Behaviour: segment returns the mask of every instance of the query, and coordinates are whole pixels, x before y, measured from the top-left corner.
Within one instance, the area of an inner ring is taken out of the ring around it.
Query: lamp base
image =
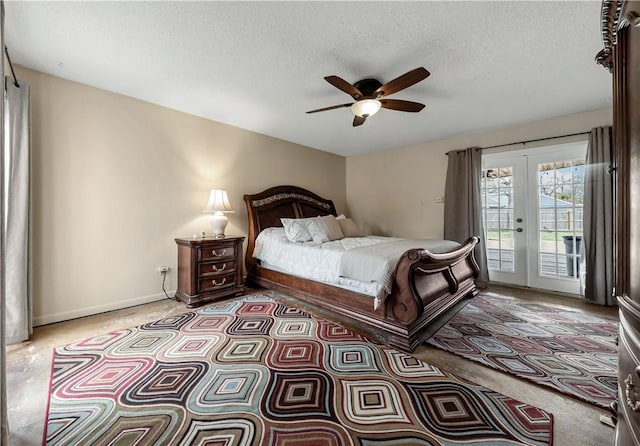
[[[213,237],[219,239],[225,238],[225,229],[228,223],[228,219],[225,215],[220,212],[216,212],[211,218],[210,222],[212,230]]]

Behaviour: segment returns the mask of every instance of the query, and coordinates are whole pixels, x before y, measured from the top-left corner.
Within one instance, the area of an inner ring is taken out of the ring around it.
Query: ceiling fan
[[[364,79],[356,82],[352,85],[340,77],[334,75],[323,78],[330,84],[351,96],[357,102],[342,104],[308,111],[305,113],[313,113],[341,108],[350,107],[354,115],[353,127],[360,126],[371,116],[381,108],[407,112],[420,112],[426,105],[416,102],[393,99],[382,99],[385,97],[407,88],[427,78],[431,74],[423,67],[418,67],[384,84],[375,79]]]

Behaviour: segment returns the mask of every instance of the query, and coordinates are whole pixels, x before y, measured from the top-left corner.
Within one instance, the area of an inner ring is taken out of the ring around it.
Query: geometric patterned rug
[[[487,293],[483,293],[470,300],[464,307],[429,339],[426,343],[441,349],[552,388],[596,405],[607,408],[616,397],[617,387],[617,353],[616,338],[618,331],[618,320],[613,318],[597,317],[582,312],[563,310],[539,304],[515,300]]]
[[[344,328],[273,300],[268,295],[258,294],[199,308],[186,314],[170,317],[134,328],[117,331],[54,349],[45,444],[104,445],[345,445],[551,445],[552,415],[486,388],[458,379],[409,355],[372,342]]]

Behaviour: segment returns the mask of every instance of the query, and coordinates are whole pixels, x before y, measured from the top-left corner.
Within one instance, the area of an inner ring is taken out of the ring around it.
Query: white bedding
[[[402,254],[408,250],[417,248],[426,249],[433,253],[440,253],[453,250],[460,246],[457,242],[446,240],[424,240],[396,239],[373,245],[345,250],[342,254],[339,267],[339,276],[358,280],[379,283],[389,294],[391,290],[395,268]]]
[[[282,228],[266,228],[256,238],[253,256],[261,261],[261,265],[302,277],[352,289],[376,298],[376,307],[390,290],[393,271],[402,253],[411,248],[426,248],[433,252],[444,252],[459,246],[456,242],[437,240],[410,240],[393,237],[370,236],[345,238],[326,242],[289,242]],[[356,262],[366,266],[359,268],[354,264],[342,265],[343,253],[350,251],[349,256],[354,258]],[[399,246],[395,253],[391,255],[390,242]],[[376,249],[373,245],[380,245],[381,249]],[[375,256],[375,251],[379,251],[379,255]],[[351,273],[356,277],[347,277]]]

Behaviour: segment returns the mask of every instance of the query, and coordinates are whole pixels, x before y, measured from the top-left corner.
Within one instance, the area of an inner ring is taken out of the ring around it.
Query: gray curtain
[[[480,184],[481,174],[481,150],[477,148],[469,148],[465,150],[449,152],[445,191],[444,239],[462,242],[473,235],[477,235],[481,241],[475,250],[475,257],[480,269],[480,274],[476,282],[480,285],[486,285],[488,278],[486,251],[484,244],[484,233],[481,202]]]
[[[4,175],[5,187],[4,191],[5,209],[3,226],[5,241],[2,266],[5,270],[5,310],[6,320],[5,343],[10,344],[27,340],[32,332],[32,319],[30,251],[30,177],[29,83],[19,81],[19,87],[15,86],[12,78],[6,78],[6,96],[4,114],[5,131],[3,148],[5,165]]]
[[[601,305],[615,305],[615,300],[613,296],[614,276],[613,261],[613,239],[614,221],[613,198],[613,180],[609,170],[612,160],[612,127],[598,127],[591,130],[589,139],[586,158],[583,225],[584,227],[583,244],[585,267],[585,298]]]
[[[8,414],[7,410],[6,373],[5,326],[5,288],[4,269],[0,267],[0,445],[4,446],[9,444]],[[1,217],[5,215],[5,204],[4,200],[5,192],[5,183],[4,179],[5,165],[4,157],[0,152],[0,265],[4,264],[5,260],[5,236],[3,228],[3,218]],[[0,48],[4,50],[4,1],[0,0]],[[0,142],[4,140],[4,107],[0,107]],[[4,57],[0,57],[0,73],[4,73]],[[0,88],[0,97],[4,98],[4,90]]]

